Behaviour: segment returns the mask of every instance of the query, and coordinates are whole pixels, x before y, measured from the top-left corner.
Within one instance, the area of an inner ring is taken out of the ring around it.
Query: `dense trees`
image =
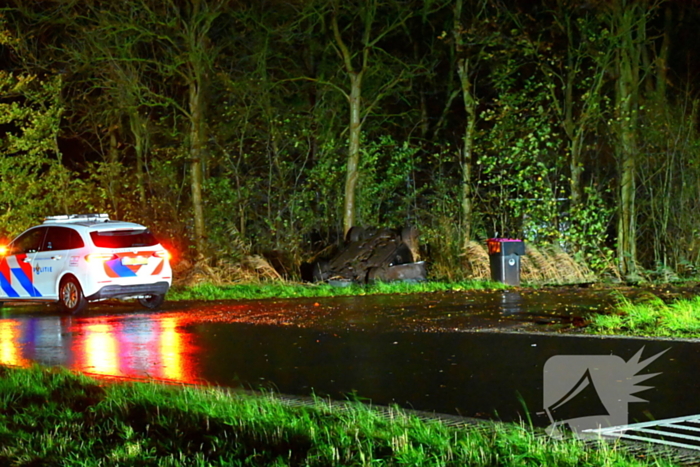
[[[95,209],[151,225],[184,255],[200,261],[234,263],[249,253],[281,252],[288,273],[354,225],[419,226],[433,261],[458,257],[469,242],[495,235],[524,237],[529,243],[557,243],[586,264],[633,279],[646,270],[671,273],[693,269],[700,259],[696,237],[700,161],[693,42],[698,11],[685,2],[616,0],[612,2],[449,0],[256,1],[204,0],[59,1],[31,2],[7,0],[0,14],[0,230],[8,237],[46,215]]]

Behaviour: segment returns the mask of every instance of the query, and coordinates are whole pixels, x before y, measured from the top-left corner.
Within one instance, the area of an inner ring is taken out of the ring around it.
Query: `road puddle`
[[[555,291],[542,291],[526,289],[502,291],[485,291],[400,295],[382,295],[286,300],[271,300],[244,302],[192,303],[189,307],[206,312],[207,316],[200,319],[215,322],[233,322],[311,328],[331,330],[386,330],[432,332],[470,332],[484,330],[524,330],[533,331],[553,325],[573,325],[582,324],[590,312],[603,312],[610,309],[616,301],[616,295],[608,290],[596,290],[576,288],[562,288]]]

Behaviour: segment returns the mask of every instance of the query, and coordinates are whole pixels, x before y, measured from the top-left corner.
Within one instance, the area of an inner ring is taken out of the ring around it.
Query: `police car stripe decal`
[[[27,254],[19,254],[15,257],[19,267],[20,267],[32,288],[33,288],[33,270],[32,266],[30,262],[26,262]],[[32,297],[30,289],[28,289],[22,284],[23,286],[30,294]]]
[[[18,292],[12,287],[11,282],[11,276],[10,267],[5,257],[0,260],[0,286],[7,297],[14,298],[20,297],[19,296]]]
[[[123,265],[120,258],[116,259],[110,260],[104,264],[109,267],[118,277],[135,277],[138,275],[134,271]]]
[[[0,273],[0,287],[4,292],[6,296],[11,298],[15,298],[19,297],[19,295],[14,289],[4,274]]]
[[[11,270],[12,272],[18,280],[21,286],[28,292],[30,296],[35,297],[41,297],[41,294],[34,286],[31,279],[27,276],[22,268],[12,268]]]

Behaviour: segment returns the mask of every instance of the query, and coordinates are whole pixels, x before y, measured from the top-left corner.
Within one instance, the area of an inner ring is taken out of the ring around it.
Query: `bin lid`
[[[521,255],[524,254],[524,245],[523,241],[519,239],[501,238],[489,238],[487,242],[488,251],[489,255],[504,253],[512,254],[513,253]],[[507,244],[506,243],[510,244],[504,250],[503,244]]]

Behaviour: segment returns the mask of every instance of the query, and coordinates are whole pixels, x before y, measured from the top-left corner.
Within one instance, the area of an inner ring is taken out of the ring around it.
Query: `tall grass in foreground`
[[[619,297],[616,309],[612,314],[598,315],[593,316],[589,331],[596,333],[667,337],[700,337],[700,297],[678,300],[667,304],[658,297],[651,295],[636,303],[625,297]]]
[[[349,296],[383,294],[410,293],[426,293],[456,291],[494,289],[503,289],[507,287],[503,284],[494,282],[474,280],[453,283],[439,282],[419,282],[415,283],[403,282],[377,282],[367,285],[352,284],[346,287],[335,287],[328,284],[308,284],[276,282],[245,283],[230,285],[201,284],[185,287],[181,286],[173,287],[168,294],[168,300],[203,300],[284,298]]]
[[[213,465],[272,466],[401,465],[424,466],[520,466],[527,465],[568,466],[625,466],[674,465],[664,460],[634,459],[615,446],[603,443],[591,448],[576,440],[560,441],[536,435],[524,425],[494,424],[483,430],[449,427],[437,421],[423,421],[397,409],[383,415],[360,403],[346,404],[342,408],[319,401],[313,406],[294,407],[273,396],[233,395],[218,389],[166,386],[148,383],[106,384],[63,370],[35,368],[15,369],[0,367],[0,465],[202,466]]]

